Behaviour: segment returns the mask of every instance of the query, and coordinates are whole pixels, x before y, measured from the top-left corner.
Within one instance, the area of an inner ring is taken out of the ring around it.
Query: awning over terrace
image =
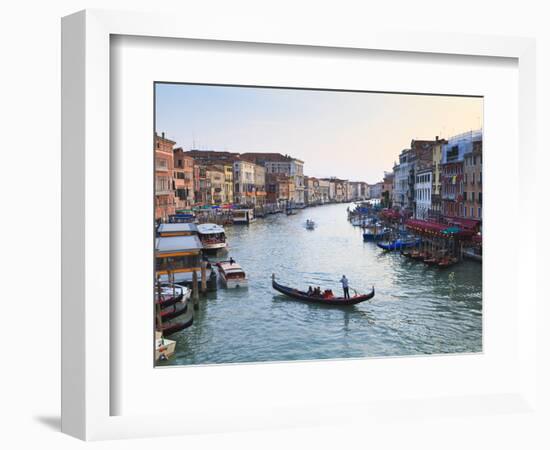
[[[442,223],[413,219],[409,219],[405,223],[408,229],[416,233],[434,237],[449,238],[456,238],[460,240],[469,240],[475,235],[475,231],[470,229],[466,229],[448,224],[449,223]]]

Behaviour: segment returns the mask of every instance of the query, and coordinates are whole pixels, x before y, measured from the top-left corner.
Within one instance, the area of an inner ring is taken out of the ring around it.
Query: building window
[[[156,161],[157,170],[168,170],[168,161],[165,159],[157,158]]]

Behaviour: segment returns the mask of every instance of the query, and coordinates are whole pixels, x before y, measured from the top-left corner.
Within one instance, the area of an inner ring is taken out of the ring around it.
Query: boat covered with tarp
[[[377,246],[385,250],[393,251],[396,250],[400,250],[406,248],[414,247],[420,245],[422,239],[418,238],[400,238],[391,241],[387,241],[377,242]]]

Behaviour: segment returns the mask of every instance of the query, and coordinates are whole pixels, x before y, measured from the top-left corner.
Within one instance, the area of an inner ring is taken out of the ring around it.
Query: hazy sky
[[[384,171],[390,171],[401,150],[409,147],[411,139],[433,139],[436,135],[447,137],[481,127],[483,119],[483,100],[478,98],[304,90],[163,84],[156,84],[156,132],[163,132],[185,150],[194,148],[240,152],[279,152],[304,160],[304,174],[318,177],[335,176],[356,181],[376,182],[382,179]]]

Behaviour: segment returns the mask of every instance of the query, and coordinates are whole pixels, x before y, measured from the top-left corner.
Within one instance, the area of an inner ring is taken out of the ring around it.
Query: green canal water
[[[230,255],[242,265],[249,277],[249,289],[219,289],[202,299],[193,326],[172,337],[177,341],[176,356],[159,365],[179,365],[351,358],[473,352],[482,351],[482,278],[481,263],[464,262],[452,268],[440,270],[408,259],[396,253],[385,253],[374,244],[363,242],[360,229],[352,226],[346,219],[347,204],[336,204],[301,210],[294,216],[276,215],[261,219],[248,226],[226,227]],[[369,291],[374,284],[377,294],[372,300],[350,307],[334,307],[306,304],[287,299],[271,288],[271,273],[276,273],[279,283],[305,289],[310,285],[332,288],[336,295],[342,292],[339,280],[344,273],[349,278],[351,287],[361,292]],[[316,221],[317,227],[312,232],[304,227],[307,218]]]

